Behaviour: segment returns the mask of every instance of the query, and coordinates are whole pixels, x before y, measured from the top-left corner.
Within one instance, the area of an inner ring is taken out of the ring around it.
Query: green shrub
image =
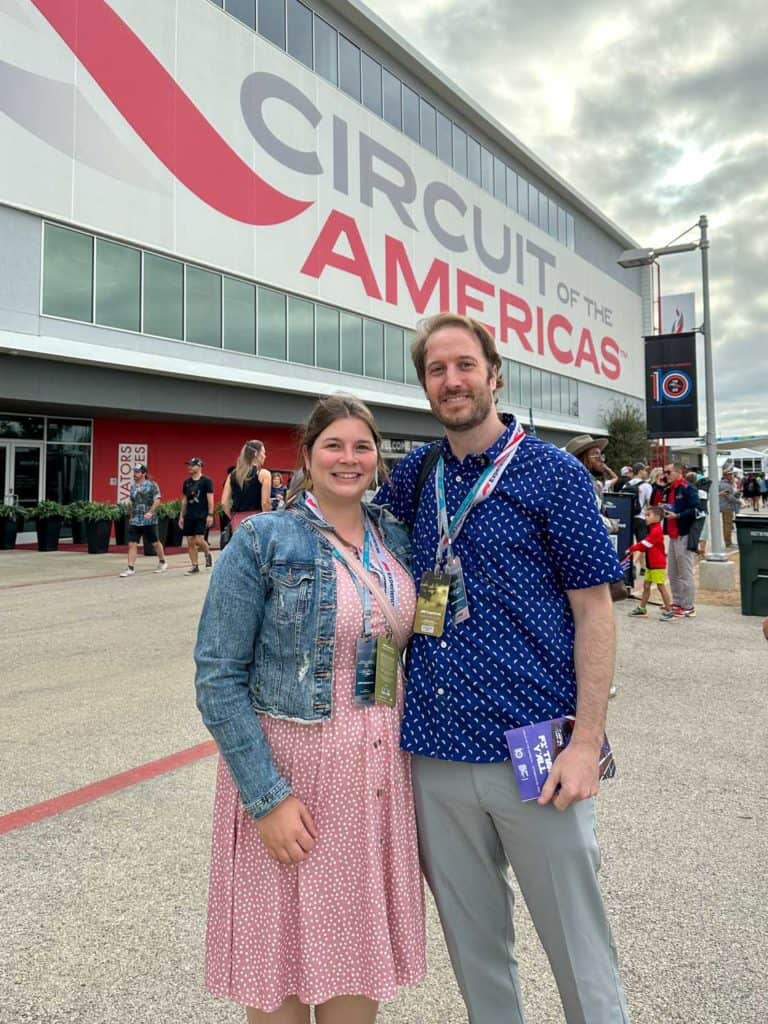
[[[89,502],[84,504],[80,517],[84,522],[103,521],[114,521],[121,518],[124,515],[122,507],[114,503],[98,502]]]
[[[69,518],[69,510],[67,506],[55,501],[43,500],[33,507],[24,512],[29,518],[36,519],[43,519],[55,517],[60,517],[66,520]]]

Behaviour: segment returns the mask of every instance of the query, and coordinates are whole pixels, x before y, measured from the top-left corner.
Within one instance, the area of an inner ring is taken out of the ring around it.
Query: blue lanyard
[[[483,472],[463,500],[450,522],[448,521],[447,506],[444,483],[444,461],[441,454],[438,460],[435,479],[435,485],[439,538],[436,556],[436,571],[440,570],[444,557],[452,557],[452,548],[470,512],[474,506],[490,497],[525,436],[525,431],[521,426],[517,425],[510,439],[496,458]]]

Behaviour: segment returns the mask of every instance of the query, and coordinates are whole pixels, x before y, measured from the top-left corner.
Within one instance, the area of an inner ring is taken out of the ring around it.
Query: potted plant
[[[17,533],[17,507],[12,505],[0,504],[0,550],[11,550],[15,548]]]
[[[164,524],[164,535],[160,537],[164,545],[168,547],[178,547],[183,545],[183,540],[182,531],[178,524],[178,520],[181,513],[181,499],[163,502],[158,508],[158,514],[159,522]]]
[[[131,515],[131,505],[130,501],[125,500],[117,505],[119,513],[118,517],[114,520],[114,532],[116,545],[126,545],[127,526]]]
[[[89,502],[85,501],[76,501],[68,504],[68,518],[71,525],[72,539],[73,544],[81,544],[85,542],[85,530],[83,516],[83,510],[88,506]]]
[[[122,510],[119,506],[112,503],[98,502],[88,502],[81,513],[84,524],[89,554],[101,554],[108,553],[112,523],[122,516]]]
[[[68,515],[67,507],[56,501],[43,500],[27,512],[28,516],[36,520],[36,528],[38,543],[38,550],[45,552],[58,550],[59,539],[62,526]]]

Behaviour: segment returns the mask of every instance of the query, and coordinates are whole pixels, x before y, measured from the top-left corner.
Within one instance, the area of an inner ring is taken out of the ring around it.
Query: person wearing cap
[[[604,491],[610,490],[618,478],[616,474],[606,465],[603,452],[608,442],[608,437],[594,439],[591,435],[584,434],[575,436],[566,445],[564,450],[578,459],[590,474],[597,497],[600,505]]]
[[[158,564],[154,572],[163,574],[168,568],[163,547],[157,535],[157,509],[161,500],[161,493],[158,484],[149,478],[148,467],[144,464],[136,464],[133,468],[133,481],[130,487],[130,498],[131,514],[127,528],[128,552],[128,567],[118,575],[122,578],[135,576],[135,565],[137,558],[139,540],[147,540],[151,543],[158,558]]]
[[[182,505],[179,521],[183,536],[187,539],[188,552],[191,564],[185,575],[199,574],[199,554],[203,552],[206,569],[212,567],[212,558],[209,546],[205,538],[205,532],[213,524],[214,498],[214,485],[210,478],[202,474],[203,460],[198,457],[192,457],[186,462],[190,475],[182,484]]]

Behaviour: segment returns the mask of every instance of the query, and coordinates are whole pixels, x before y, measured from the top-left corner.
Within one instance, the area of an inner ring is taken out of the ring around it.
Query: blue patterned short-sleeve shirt
[[[621,567],[595,503],[591,476],[576,459],[547,442],[526,435],[490,498],[473,508],[453,548],[461,558],[471,617],[456,627],[447,615],[443,637],[414,636],[411,643],[402,746],[411,753],[451,760],[484,763],[508,759],[504,731],[510,728],[575,712],[574,623],[565,591],[591,587],[622,578]],[[415,579],[434,567],[438,538],[434,469],[428,477],[415,510],[413,493],[420,465],[430,448],[425,445],[402,460],[375,498],[412,529]],[[461,462],[453,455],[446,440],[442,441],[448,514],[451,518],[487,464],[501,452],[515,426],[512,422],[500,439],[481,456],[468,456]]]

